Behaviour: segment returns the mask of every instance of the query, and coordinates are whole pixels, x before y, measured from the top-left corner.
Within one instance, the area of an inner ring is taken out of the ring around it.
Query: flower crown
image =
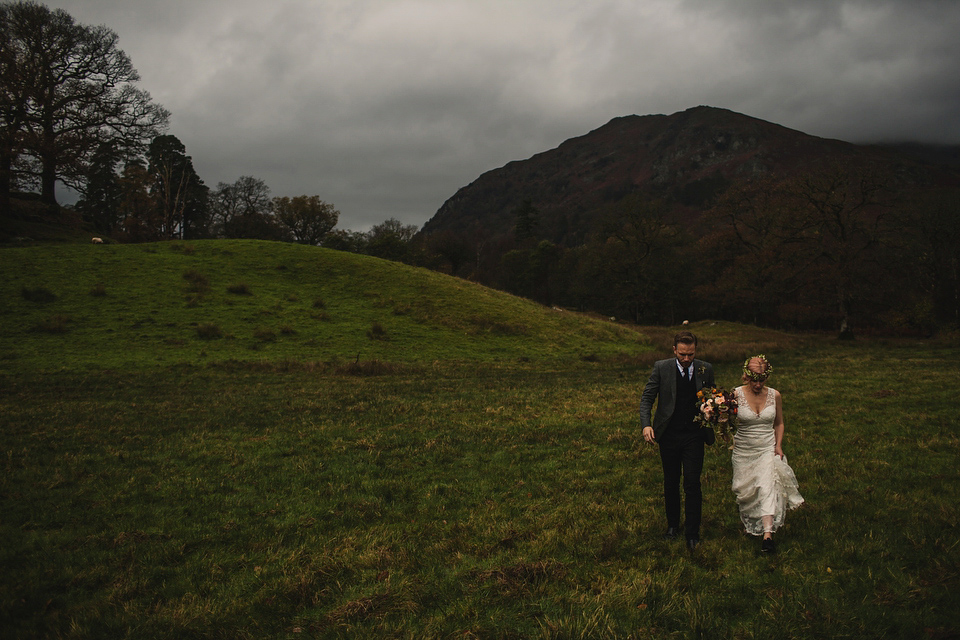
[[[749,357],[745,360],[743,367],[744,375],[755,382],[762,382],[766,380],[773,371],[773,367],[764,354],[760,354],[755,356]],[[749,363],[754,358],[761,359],[766,366],[763,373],[752,372],[749,368]]]

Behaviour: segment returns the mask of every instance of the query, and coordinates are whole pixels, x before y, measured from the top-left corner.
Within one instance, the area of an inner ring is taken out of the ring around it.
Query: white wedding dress
[[[775,453],[775,436],[773,426],[776,414],[775,391],[768,387],[764,405],[758,415],[750,406],[740,387],[735,390],[738,407],[738,418],[732,455],[733,477],[732,486],[739,507],[741,519],[748,533],[759,536],[764,533],[763,516],[773,515],[773,532],[783,524],[786,511],[800,506],[804,501],[799,492],[797,479],[785,458],[781,459]]]

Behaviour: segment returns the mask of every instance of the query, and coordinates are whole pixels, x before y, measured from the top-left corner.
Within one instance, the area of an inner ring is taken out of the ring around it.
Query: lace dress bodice
[[[735,390],[735,395],[738,403],[737,430],[734,437],[734,452],[739,448],[743,450],[769,446],[772,452],[775,443],[775,436],[773,430],[773,426],[776,416],[776,392],[771,388],[767,388],[763,404],[759,413],[754,411],[741,387]]]

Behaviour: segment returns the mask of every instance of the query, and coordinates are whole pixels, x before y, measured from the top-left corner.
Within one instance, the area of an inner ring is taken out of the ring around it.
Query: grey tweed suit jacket
[[[659,441],[673,414],[676,402],[677,384],[677,359],[674,357],[656,362],[649,379],[644,388],[640,405],[641,428],[647,426],[653,426],[655,439]],[[712,364],[695,358],[693,362],[695,387],[697,391],[705,387],[715,387]],[[651,422],[651,416],[656,401],[656,410],[653,422]]]

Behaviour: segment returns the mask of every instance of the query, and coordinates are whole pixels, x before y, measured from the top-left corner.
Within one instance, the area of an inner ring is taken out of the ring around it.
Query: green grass
[[[123,368],[190,363],[296,360],[320,362],[383,360],[390,362],[558,360],[633,354],[644,350],[644,338],[635,331],[606,321],[551,309],[442,274],[367,257],[298,245],[252,241],[198,241],[136,245],[65,245],[2,249],[0,259],[5,277],[0,283],[0,366],[8,371],[53,370],[63,367]],[[30,330],[46,326],[52,331]]]
[[[440,291],[431,293],[420,272],[375,261],[348,262],[356,300],[347,284],[312,288],[284,274],[269,243],[197,243],[191,255],[162,244],[144,253],[141,279],[171,283],[155,315],[168,314],[155,331],[181,332],[191,348],[214,348],[203,360],[173,349],[160,363],[146,347],[123,359],[105,342],[123,333],[124,322],[93,330],[90,309],[122,288],[133,301],[152,288],[120,279],[106,268],[73,287],[65,286],[30,252],[17,259],[35,266],[33,278],[8,277],[3,294],[34,314],[10,329],[12,314],[3,316],[5,347],[16,352],[0,375],[0,629],[10,638],[301,638],[308,637],[511,638],[955,638],[960,634],[959,443],[954,407],[960,347],[955,341],[839,342],[726,324],[696,324],[722,385],[734,386],[743,354],[763,349],[777,366],[771,384],[783,392],[787,427],[784,447],[808,503],[788,516],[774,558],[759,555],[757,540],[742,533],[730,484],[729,453],[720,445],[706,451],[703,545],[696,555],[663,540],[659,456],[639,435],[636,419],[641,387],[673,328],[634,332],[571,314],[561,314],[438,276]],[[317,299],[358,345],[370,343],[369,359],[284,351],[283,345],[311,338],[299,315],[318,312]],[[282,319],[246,323],[236,306],[262,299],[265,290],[290,307]],[[589,344],[593,359],[551,322],[573,322],[578,331],[614,330],[614,337]],[[216,265],[217,252],[246,253],[267,252],[269,279],[254,266]],[[206,276],[209,288],[197,307],[186,304],[189,267]],[[44,340],[75,339],[86,330],[89,353],[76,346],[57,357],[45,354]],[[65,335],[27,330],[55,314],[72,316]],[[233,337],[201,339],[191,322],[215,324]],[[21,288],[50,290],[57,299],[38,303],[21,297]],[[434,344],[407,341],[413,330],[429,331]],[[338,264],[341,253],[307,251],[290,255],[318,255]],[[390,280],[388,293],[368,296],[374,282]],[[430,322],[414,318],[429,301],[435,311]],[[525,331],[487,330],[491,323],[526,327]],[[369,339],[374,322],[380,322],[387,339]],[[247,284],[249,296],[226,292],[234,284]],[[89,295],[96,282],[103,282],[106,296]],[[182,263],[210,252],[210,263]],[[244,357],[258,339],[261,357]],[[189,316],[205,306],[220,314]],[[451,305],[460,286],[470,294]]]

